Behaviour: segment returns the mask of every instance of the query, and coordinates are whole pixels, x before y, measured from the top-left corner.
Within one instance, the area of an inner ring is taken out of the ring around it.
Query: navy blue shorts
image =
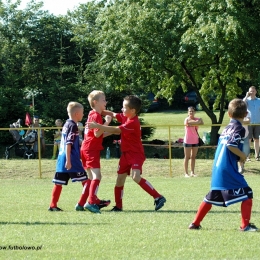
[[[228,190],[212,190],[208,193],[204,199],[204,203],[205,202],[218,206],[226,207],[232,204],[247,200],[248,199],[252,199],[253,197],[253,192],[251,188],[249,187],[243,187],[245,188],[240,188]]]
[[[67,185],[70,178],[73,182],[81,181],[79,182],[86,181],[88,178],[86,172],[56,172],[52,181],[54,183],[60,185]]]

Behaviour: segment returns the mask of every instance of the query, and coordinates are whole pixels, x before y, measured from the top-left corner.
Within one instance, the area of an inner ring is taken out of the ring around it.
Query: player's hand
[[[109,115],[106,115],[105,117],[105,121],[108,123],[110,123],[112,119],[113,118]]]
[[[70,170],[72,166],[71,163],[66,161],[65,166],[66,169],[69,170]]]
[[[89,129],[93,129],[97,128],[97,124],[94,120],[93,122],[88,122],[87,125],[88,123],[88,127]]]

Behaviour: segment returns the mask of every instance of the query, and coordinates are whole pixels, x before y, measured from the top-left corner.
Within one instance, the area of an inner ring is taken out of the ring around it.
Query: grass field
[[[169,125],[170,128],[171,141],[175,141],[179,139],[184,137],[184,120],[187,116],[187,111],[183,111],[169,110],[170,111],[165,111],[153,113],[146,113],[141,115],[140,117],[143,118],[146,124],[155,126],[156,128],[154,135],[150,139],[168,140],[169,136]],[[203,118],[204,123],[205,124],[199,127],[199,133],[202,137],[203,132],[209,132],[211,129],[211,121],[204,111],[197,111],[195,116]],[[223,127],[229,122],[229,119],[226,112],[220,131],[222,131]],[[219,111],[214,111],[218,119]]]
[[[124,211],[119,213],[109,212],[113,205],[113,191],[116,175],[117,159],[102,160],[103,178],[99,191],[99,198],[112,200],[111,206],[102,210],[102,214],[92,214],[88,212],[75,212],[74,207],[80,195],[81,185],[77,183],[64,187],[59,204],[65,212],[47,212],[53,186],[51,182],[55,167],[55,161],[44,159],[42,163],[43,173],[41,180],[38,175],[38,160],[18,160],[0,160],[1,193],[0,194],[1,206],[0,233],[1,231],[0,259],[259,259],[260,252],[259,243],[260,233],[243,233],[238,230],[240,223],[240,203],[226,208],[213,207],[202,223],[203,229],[196,231],[186,229],[194,217],[197,209],[202,199],[209,190],[212,160],[197,160],[196,166],[198,177],[194,178],[186,178],[182,176],[183,171],[182,160],[173,160],[173,177],[169,176],[169,160],[157,159],[148,159],[144,165],[144,177],[151,182],[156,189],[166,197],[167,201],[164,207],[158,212],[154,211],[153,199],[129,178],[126,182],[124,196]],[[260,189],[259,162],[253,161],[246,164],[246,170],[245,177],[254,191],[254,203],[251,221],[260,227]]]

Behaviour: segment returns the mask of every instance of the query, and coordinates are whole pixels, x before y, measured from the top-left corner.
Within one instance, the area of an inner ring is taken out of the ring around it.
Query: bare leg
[[[192,147],[184,147],[184,163],[185,177],[189,177],[188,172],[188,163],[191,156],[191,151]]]
[[[259,139],[254,139],[254,144],[255,154],[255,158],[258,158],[259,156]]]
[[[196,156],[198,151],[198,147],[192,147],[191,152],[191,176],[195,176],[195,164]]]

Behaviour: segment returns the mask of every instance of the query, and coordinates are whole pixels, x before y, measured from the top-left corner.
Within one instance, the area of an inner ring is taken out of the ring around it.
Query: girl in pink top
[[[184,121],[185,129],[184,144],[183,142],[184,150],[184,163],[185,177],[194,177],[196,176],[194,171],[195,169],[195,161],[198,150],[198,125],[203,125],[204,123],[202,119],[203,118],[196,118],[195,115],[195,108],[193,107],[189,107],[188,110],[188,116]],[[188,168],[189,158],[191,161],[191,175],[188,174]]]

